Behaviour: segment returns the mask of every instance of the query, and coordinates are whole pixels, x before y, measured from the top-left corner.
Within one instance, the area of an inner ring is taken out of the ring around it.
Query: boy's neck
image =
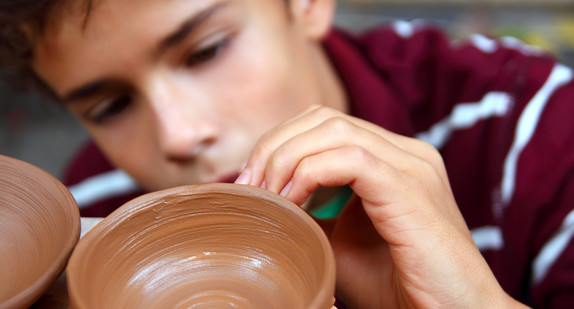
[[[334,67],[322,45],[318,44],[314,50],[313,56],[318,77],[323,96],[322,101],[325,105],[340,111],[346,114],[350,114],[350,107],[343,83],[342,82]]]

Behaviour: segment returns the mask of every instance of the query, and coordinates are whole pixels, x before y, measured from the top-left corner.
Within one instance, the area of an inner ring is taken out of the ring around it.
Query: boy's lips
[[[235,182],[235,181],[239,175],[239,173],[234,173],[218,178],[216,182],[221,183],[231,183]]]

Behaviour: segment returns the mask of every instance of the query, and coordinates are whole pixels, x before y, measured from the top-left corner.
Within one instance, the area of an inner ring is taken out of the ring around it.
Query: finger
[[[259,187],[264,182],[266,188],[276,192],[285,186],[284,182],[287,174],[286,172],[281,173],[278,181],[271,184],[267,181],[263,182],[267,178],[266,174],[271,170],[282,170],[281,159],[276,160],[274,164],[277,168],[268,169],[268,162],[269,158],[275,151],[280,146],[299,134],[311,129],[332,118],[344,119],[358,127],[364,129],[380,136],[400,148],[430,163],[441,176],[444,184],[449,185],[447,175],[440,154],[431,146],[423,142],[410,138],[395,134],[366,121],[349,116],[332,109],[318,106],[312,106],[293,119],[275,128],[263,136],[258,142],[245,164],[245,169],[249,171],[249,176],[244,178],[250,178],[245,182]],[[326,136],[333,135],[333,132],[326,131],[323,136],[319,136],[315,139],[315,143],[322,141]],[[352,134],[348,134],[343,130],[336,130],[351,141],[355,138]],[[284,147],[289,150],[296,149],[301,145],[297,140],[290,143],[294,147]],[[276,179],[273,175],[270,179]],[[286,171],[291,170],[287,167]]]
[[[408,172],[419,165],[420,158],[415,156],[376,134],[359,126],[345,118],[339,117],[332,117],[319,125],[288,140],[273,152],[268,159],[264,174],[267,189],[276,193],[281,192],[287,184],[297,166],[303,158],[334,149],[346,146],[356,145],[368,150],[373,155],[402,171]]]
[[[246,161],[242,170],[247,170],[250,175],[250,180],[248,184],[260,186],[265,178],[265,169],[267,160],[272,153],[282,144],[293,137],[317,126],[327,119],[335,117],[342,117],[349,118],[350,121],[354,121],[374,128],[375,126],[366,122],[361,121],[331,108],[316,105],[310,107],[292,119],[274,128],[266,133],[258,140],[249,157]]]
[[[247,177],[239,177],[237,182],[244,184],[248,184],[256,186],[261,186],[264,179],[264,174],[265,164],[258,164],[261,162],[266,162],[269,156],[279,145],[292,136],[308,129],[312,124],[300,120],[313,111],[322,107],[318,105],[314,105],[309,107],[293,118],[275,127],[260,137],[249,156],[240,169],[240,174],[248,174]]]
[[[427,194],[431,188],[425,186],[427,181],[421,181],[418,177],[406,174],[359,146],[351,145],[331,150],[304,158],[296,168],[291,181],[290,190],[284,195],[290,200],[299,205],[303,204],[319,186],[339,186],[348,184],[363,203],[365,210],[377,231],[382,236],[390,243],[398,243],[411,241],[415,242],[420,235],[420,230],[432,227],[438,220],[443,221],[444,217],[437,217],[444,211],[430,206]],[[440,201],[435,203],[455,203],[451,201]]]
[[[364,183],[374,182],[382,183],[381,179],[377,179],[373,178],[373,174],[377,174],[379,178],[396,178],[400,177],[400,172],[390,165],[379,159],[371,153],[362,147],[355,145],[347,145],[342,147],[336,148],[303,158],[296,167],[290,180],[291,183],[290,190],[284,194],[285,197],[299,205],[303,204],[311,194],[320,186],[331,187],[335,186],[350,185],[354,189],[359,189],[354,192],[365,200],[373,198],[372,203],[379,202],[376,198],[380,195],[379,192],[370,192],[364,189]]]

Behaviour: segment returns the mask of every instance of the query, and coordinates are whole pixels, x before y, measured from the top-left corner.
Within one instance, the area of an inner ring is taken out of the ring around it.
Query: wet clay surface
[[[101,222],[82,238],[72,256],[67,271],[69,294],[72,306],[79,308],[122,308],[143,306],[153,308],[330,308],[334,294],[335,272],[333,256],[326,237],[310,216],[293,204],[274,194],[257,188],[230,184],[210,184],[171,189],[143,196],[126,204]]]
[[[3,260],[0,264],[0,308],[19,308],[28,307],[41,296],[60,275],[73,248],[79,238],[80,228],[80,215],[74,199],[66,188],[55,178],[46,172],[28,163],[0,155],[0,256]]]

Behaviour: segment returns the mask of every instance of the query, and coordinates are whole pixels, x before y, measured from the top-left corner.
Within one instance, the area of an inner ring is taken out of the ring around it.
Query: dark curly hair
[[[33,90],[41,92],[48,95],[54,99],[54,94],[51,90],[36,74],[30,66],[30,62],[33,56],[33,38],[42,35],[55,7],[67,0],[0,0],[0,73],[2,77],[12,84],[24,90]],[[92,0],[84,0],[86,7],[85,14],[88,15],[92,4]]]

